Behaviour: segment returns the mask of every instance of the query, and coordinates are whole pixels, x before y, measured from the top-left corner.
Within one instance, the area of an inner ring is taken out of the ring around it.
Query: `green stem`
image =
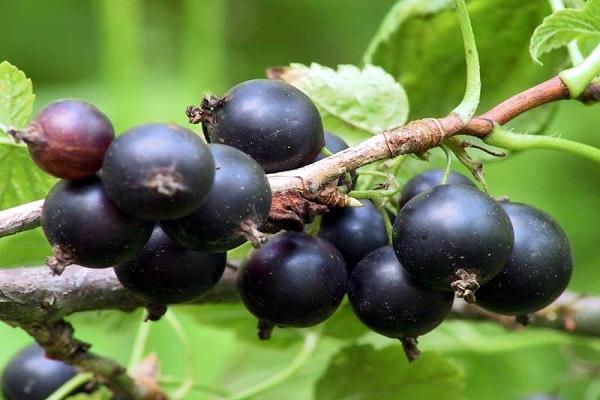
[[[465,0],[455,0],[460,27],[464,44],[467,69],[466,90],[462,101],[453,111],[461,120],[463,123],[467,124],[474,114],[479,103],[480,98],[481,86],[480,68],[477,48],[470,19]]]
[[[576,40],[574,40],[569,43],[567,47],[571,61],[573,66],[576,66],[580,64],[584,61],[584,58],[578,47]],[[563,0],[549,0],[550,5],[554,13],[564,10],[565,8]]]
[[[600,149],[596,148],[592,146],[556,137],[540,135],[531,135],[515,133],[497,124],[490,135],[484,139],[485,143],[495,146],[510,150],[517,151],[536,149],[544,149],[561,151],[585,158],[600,164]]]
[[[568,87],[571,98],[577,98],[584,92],[587,87],[600,73],[600,45],[598,45],[586,59],[580,64],[572,68],[562,71],[559,75],[564,84]]]
[[[442,178],[440,184],[444,186],[447,182],[450,171],[452,160],[452,153],[450,149],[446,146],[442,144],[441,148],[444,152],[446,157],[446,164]]]
[[[392,243],[393,229],[393,227],[391,223],[390,218],[386,210],[385,203],[386,202],[381,202],[381,204],[377,206],[383,218],[387,236],[388,238],[388,242],[391,246]]]
[[[214,388],[198,383],[194,383],[193,389],[196,390],[217,395],[220,397],[224,397],[229,395],[228,393],[222,390]],[[166,375],[160,375],[159,382],[161,386],[177,385],[181,385],[183,381],[179,378],[174,376]]]
[[[186,369],[186,376],[179,387],[172,393],[170,398],[174,400],[183,399],[186,397],[190,390],[192,390],[195,384],[195,362],[194,351],[185,330],[177,318],[173,311],[170,309],[165,313],[165,317],[179,341],[182,347],[182,350],[185,355]]]
[[[127,369],[131,372],[140,362],[143,356],[150,330],[150,323],[145,322],[145,317],[142,317],[138,330],[137,334],[130,357]]]
[[[321,215],[317,215],[314,220],[308,232],[308,234],[314,237],[316,237],[320,229],[321,217]]]
[[[328,149],[324,146],[323,146],[320,151],[320,154],[324,156],[325,157],[329,157],[333,155],[335,153],[333,153]]]
[[[397,178],[393,174],[377,171],[361,171],[358,175],[365,175],[370,176],[381,177],[386,178],[386,189],[378,189],[354,190],[348,193],[347,195],[354,198],[361,199],[380,197],[388,197],[393,196],[401,191],[401,186]]]
[[[320,335],[316,332],[309,332],[305,337],[304,343],[302,349],[287,367],[264,381],[254,386],[234,394],[223,399],[224,400],[242,400],[251,398],[282,383],[296,373],[307,362],[318,346]]]
[[[46,400],[62,400],[71,394],[78,388],[88,382],[93,378],[93,374],[89,373],[79,373],[72,378],[66,382],[59,388],[50,395]]]

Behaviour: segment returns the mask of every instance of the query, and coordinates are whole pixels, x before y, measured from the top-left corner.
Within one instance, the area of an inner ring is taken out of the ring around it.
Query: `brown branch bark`
[[[126,370],[112,359],[90,352],[90,344],[81,341],[74,337],[74,328],[63,318],[73,313],[94,310],[117,310],[130,311],[147,305],[130,294],[118,281],[112,268],[99,270],[72,266],[59,277],[54,276],[48,267],[6,269],[0,270],[0,320],[24,330],[44,348],[49,357],[63,361],[82,370],[93,373],[96,379],[107,386],[118,398],[137,400],[163,400],[167,397],[158,390],[157,386],[146,380],[135,380],[129,376]],[[234,301],[238,299],[234,286],[235,269],[228,267],[220,284],[206,296],[197,300],[197,303],[209,302],[213,303]]]
[[[420,154],[441,144],[444,139],[460,133],[480,137],[484,137],[492,131],[494,123],[504,124],[531,109],[547,103],[569,98],[568,89],[557,76],[536,86],[517,94],[484,113],[474,117],[465,127],[456,116],[451,115],[441,118],[431,118],[413,121],[406,125],[374,136],[356,146],[299,169],[269,174],[268,176],[274,198],[269,221],[270,229],[297,227],[311,220],[316,214],[324,212],[327,206],[351,206],[352,199],[336,191],[329,190],[328,184],[343,174],[373,162],[409,153]],[[42,200],[0,212],[0,237],[9,235],[39,226]],[[591,84],[578,100],[586,103],[598,101],[600,97],[600,83],[596,82]]]
[[[46,324],[45,330],[55,331],[64,336],[65,328],[63,318],[74,313],[96,310],[116,310],[129,311],[146,306],[143,302],[131,295],[118,281],[112,269],[90,269],[72,265],[60,276],[53,276],[46,266],[0,270],[0,319],[15,326],[24,326],[29,332],[34,327]],[[600,337],[600,296],[583,296],[567,292],[550,306],[532,316],[530,326],[550,328],[587,336]],[[228,267],[221,281],[209,294],[194,301],[194,304],[239,303],[239,299],[235,283],[236,268]],[[486,311],[462,301],[456,301],[450,318],[469,320],[483,320],[495,322],[510,328],[516,327],[514,317],[503,316]],[[58,359],[67,356],[59,351],[71,351],[56,349],[49,353],[58,352]],[[48,333],[35,333],[36,338],[49,334]],[[53,299],[49,305],[48,299]]]

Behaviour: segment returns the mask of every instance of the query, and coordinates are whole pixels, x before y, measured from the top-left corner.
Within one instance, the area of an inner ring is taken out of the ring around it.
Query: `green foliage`
[[[364,57],[364,62],[378,65],[397,78],[407,91],[411,105],[411,118],[429,117],[445,115],[459,103],[463,95],[465,78],[465,58],[458,20],[453,10],[449,9],[450,1],[425,2],[401,0],[383,23]],[[559,53],[542,67],[532,64],[527,53],[530,36],[535,28],[550,11],[546,0],[470,0],[468,6],[479,53],[483,91],[479,111],[485,110],[518,91],[538,83],[557,72],[557,68],[562,59]],[[545,109],[531,113],[519,119],[516,125],[520,131],[536,130],[551,116],[551,110]]]
[[[589,0],[582,9],[567,9],[559,11],[545,18],[542,24],[536,28],[532,36],[529,49],[532,59],[541,65],[540,57],[544,54],[561,47],[567,46],[570,42],[575,41],[583,48],[594,47],[600,43],[600,0]]]
[[[405,400],[438,399],[445,399],[449,400],[462,398],[464,377],[460,369],[454,363],[435,353],[427,353],[410,365],[406,359],[399,345],[390,346],[379,350],[367,345],[358,345],[344,348],[333,357],[327,370],[318,382],[315,388],[315,400],[324,400],[376,399],[389,400],[401,399]]]
[[[31,80],[20,70],[6,61],[3,61],[0,65],[0,129],[5,132],[11,128],[22,128],[26,125],[31,114],[35,97],[33,93]]]
[[[280,76],[283,80],[296,86],[307,93],[319,108],[326,128],[341,134],[352,143],[365,138],[367,134],[376,134],[388,129],[404,125],[408,116],[409,105],[405,91],[392,77],[379,67],[368,65],[362,70],[352,65],[341,65],[335,70],[313,63],[309,67],[299,64],[293,64],[288,68],[283,69]]]
[[[32,90],[32,82],[23,72],[4,60],[0,65],[0,136],[0,175],[4,179],[0,179],[0,209],[6,208],[44,197],[54,180],[49,177],[36,167],[29,156],[25,147],[16,145],[9,136],[4,136],[9,129],[25,127],[31,115],[35,97]]]

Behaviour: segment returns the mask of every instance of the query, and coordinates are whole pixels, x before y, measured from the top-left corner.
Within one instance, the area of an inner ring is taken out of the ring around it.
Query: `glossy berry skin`
[[[107,196],[99,180],[95,177],[77,181],[61,181],[55,185],[46,198],[42,209],[41,224],[46,237],[54,249],[57,257],[67,258],[73,263],[92,268],[110,267],[124,262],[133,257],[140,251],[152,233],[153,223],[128,215],[113,204]]]
[[[345,265],[341,255],[331,244],[300,232],[284,232],[271,237],[265,245],[251,253],[238,272],[237,285],[240,296],[247,309],[259,319],[283,327],[305,327],[315,325],[327,319],[337,309],[346,291],[347,283],[347,275]]]
[[[105,114],[89,103],[73,99],[66,99],[53,102],[44,108],[30,125],[24,140],[28,145],[30,155],[37,165],[46,172],[56,177],[73,180],[94,175],[101,167],[106,150],[114,138],[114,130],[112,124]]]
[[[162,226],[168,235],[183,246],[202,251],[225,251],[238,246],[246,240],[242,231],[243,225],[249,223],[257,227],[266,222],[271,204],[271,189],[266,176],[259,164],[246,154],[230,146],[210,143],[209,147],[215,162],[216,170],[213,186],[201,206],[191,214],[183,218],[162,222]]]
[[[294,86],[278,81],[262,79],[243,82],[228,91],[223,100],[212,112],[211,122],[204,125],[212,142],[233,146],[248,154],[258,162],[267,173],[294,169],[313,162],[325,142],[320,114],[308,96]]]
[[[154,230],[150,239],[136,257],[114,268],[117,277],[124,287],[146,302],[153,304],[169,304],[186,302],[206,294],[220,279],[224,271],[226,260],[226,253],[206,253],[185,249],[172,240],[157,226]]]
[[[373,251],[360,261],[350,275],[348,287],[348,298],[355,313],[362,322],[371,329],[383,335],[394,338],[413,337],[415,338],[432,330],[442,322],[450,311],[454,298],[453,293],[428,289],[413,280],[398,260],[391,246],[386,246]]]
[[[408,201],[417,195],[440,185],[443,177],[444,171],[443,169],[433,169],[414,176],[405,184],[401,192],[401,196],[399,202],[399,208],[403,207]],[[475,187],[472,181],[463,175],[454,171],[450,171],[447,180],[447,184],[461,184]]]
[[[489,281],[501,271],[509,259],[513,244],[513,231],[508,215],[497,202],[486,194],[473,187],[464,185],[441,185],[412,198],[400,211],[394,224],[393,237],[393,246],[399,260],[414,278],[428,287],[439,290],[452,290],[450,284],[457,279],[456,272],[460,269],[476,274],[478,283],[483,284]]]
[[[349,145],[339,136],[335,134],[325,130],[324,135],[324,140],[325,142],[324,147],[330,152],[334,154],[345,149],[349,148]],[[316,162],[326,157],[319,153],[315,159]]]
[[[44,350],[38,344],[33,344],[24,349],[17,354],[9,361],[4,370],[1,377],[2,393],[6,400],[44,400],[65,383],[76,375],[77,371],[71,366],[62,362],[46,358]]]
[[[572,275],[573,263],[571,244],[565,232],[550,216],[539,210],[525,204],[506,202],[499,203],[509,215],[514,231],[515,240],[513,250],[508,262],[502,271],[493,279],[477,291],[477,304],[484,308],[497,313],[517,316],[532,313],[550,305],[566,288]]]
[[[149,220],[174,219],[188,215],[197,209],[208,193],[212,185],[214,177],[214,162],[207,145],[192,131],[172,124],[148,124],[135,127],[124,133],[111,144],[106,153],[101,177],[108,195],[115,204],[130,214]]]
[[[388,240],[384,221],[382,215],[370,200],[360,200],[364,207],[354,207],[336,208],[332,209],[322,217],[318,236],[332,243],[340,252],[343,256],[350,272],[354,267],[364,256],[377,249],[388,244]]]

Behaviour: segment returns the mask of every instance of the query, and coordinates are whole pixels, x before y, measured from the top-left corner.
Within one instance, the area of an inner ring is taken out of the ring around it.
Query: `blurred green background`
[[[316,62],[333,68],[338,64],[360,64],[362,54],[394,0],[147,0],[105,1],[55,0],[0,0],[0,60],[8,60],[32,78],[37,96],[36,110],[56,98],[79,97],[95,104],[110,116],[118,132],[140,123],[166,120],[186,125],[185,106],[197,103],[204,93],[221,94],[237,82],[262,76],[268,66]],[[507,399],[534,392],[552,390],[566,375],[572,360],[563,349],[581,346],[587,354],[597,355],[600,345],[597,339],[581,339],[541,330],[512,334],[492,325],[451,321],[423,339],[423,349],[440,352],[458,364],[466,376],[466,398]],[[562,153],[541,151],[517,155],[506,162],[494,162],[485,167],[491,192],[535,205],[554,216],[568,233],[573,243],[576,261],[571,290],[600,294],[600,168],[590,162]],[[250,340],[239,340],[235,333],[245,328],[248,337],[253,335],[252,321],[240,307],[176,308],[191,338],[197,362],[196,374],[198,383],[233,392],[256,383],[287,365],[299,347],[294,338],[269,345]],[[141,314],[95,313],[73,318],[82,338],[94,343],[95,348],[126,362]],[[564,102],[556,110],[555,119],[545,131],[600,147],[600,108]],[[313,360],[285,383],[262,394],[257,399],[312,399],[312,385],[326,367],[331,355],[347,342],[335,337],[323,340]],[[0,240],[0,265],[39,265],[49,251],[38,230]],[[177,341],[164,322],[153,325],[149,349],[159,351],[165,372],[175,376],[183,369]],[[18,348],[30,340],[20,331],[0,326],[0,365]],[[596,384],[587,378],[567,386],[565,397],[580,398]],[[393,342],[368,334],[366,341],[379,347]],[[189,398],[212,398],[205,388],[198,388]]]

